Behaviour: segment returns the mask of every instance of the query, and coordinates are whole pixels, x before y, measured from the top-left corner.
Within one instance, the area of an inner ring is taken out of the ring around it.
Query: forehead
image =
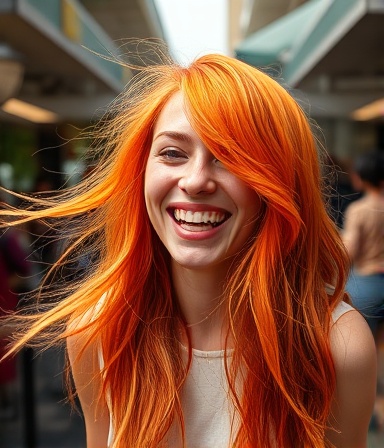
[[[186,128],[191,127],[188,119],[186,111],[186,107],[183,93],[179,91],[172,95],[168,101],[165,104],[158,117],[155,122],[154,129],[154,135],[161,130],[182,130],[179,128]]]

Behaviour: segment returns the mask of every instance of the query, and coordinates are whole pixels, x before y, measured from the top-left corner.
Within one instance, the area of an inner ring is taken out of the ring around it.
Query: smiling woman
[[[216,266],[220,271],[224,262],[227,270],[234,258],[254,232],[260,208],[259,196],[250,186],[229,171],[209,150],[192,127],[188,119],[185,98],[180,91],[170,98],[158,116],[153,132],[153,139],[146,167],[145,184],[145,197],[148,214],[154,229],[175,263],[174,270],[182,266],[206,268]]]
[[[344,288],[349,265],[347,254],[323,201],[318,150],[306,116],[288,93],[275,80],[237,60],[219,55],[205,55],[186,68],[173,64],[142,68],[116,105],[111,121],[102,126],[99,163],[83,183],[49,199],[29,198],[30,208],[0,211],[3,226],[36,219],[49,219],[49,223],[70,218],[65,228],[70,243],[47,277],[39,296],[49,298],[49,304],[27,316],[15,315],[12,320],[20,325],[10,354],[39,337],[42,344],[67,342],[71,371],[84,414],[88,447],[243,448],[247,447],[278,448],[364,447],[375,394],[376,358],[372,336],[363,318],[350,306]],[[86,256],[90,262],[85,274],[72,283],[51,281],[63,278],[62,267]]]

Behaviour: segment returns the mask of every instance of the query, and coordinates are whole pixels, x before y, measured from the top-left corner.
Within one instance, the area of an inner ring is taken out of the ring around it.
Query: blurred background
[[[275,76],[288,88],[322,130],[322,138],[332,161],[341,168],[337,188],[344,192],[339,204],[341,213],[344,201],[352,200],[355,194],[349,182],[349,172],[352,160],[359,154],[372,148],[384,149],[384,0],[50,0],[0,0],[0,184],[13,190],[26,192],[51,190],[76,183],[88,169],[81,158],[90,142],[78,137],[81,130],[96,122],[133,75],[129,70],[109,60],[115,57],[129,61],[127,38],[153,38],[165,41],[173,58],[183,64],[206,52],[219,52],[234,56]],[[17,358],[17,374],[13,384],[14,405],[9,413],[0,414],[0,447],[86,447],[81,414],[74,413],[64,401],[62,382],[63,358],[61,351],[48,351],[42,356],[27,350]],[[373,427],[370,437],[370,447],[384,446],[384,439],[378,428]],[[337,215],[338,224],[342,227],[342,214]],[[40,257],[53,257],[50,253],[40,253]],[[150,63],[159,63],[153,57]]]

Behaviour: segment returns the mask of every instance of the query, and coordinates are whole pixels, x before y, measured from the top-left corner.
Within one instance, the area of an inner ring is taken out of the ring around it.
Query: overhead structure
[[[18,55],[18,63],[22,70],[22,80],[14,89],[13,96],[18,100],[51,111],[61,120],[89,120],[103,110],[108,103],[120,92],[132,74],[120,64],[110,60],[123,56],[116,32],[125,33],[125,37],[163,38],[161,27],[153,2],[149,0],[113,0],[92,2],[73,0],[0,0],[0,49],[5,46],[11,52]],[[92,8],[96,9],[103,5],[105,10],[109,9],[110,13],[105,19],[105,26],[102,22],[103,15],[100,10],[97,15],[99,22],[85,6],[92,4]],[[120,13],[118,6],[125,6],[125,14]],[[7,115],[2,111],[0,119],[7,119]],[[3,59],[0,51],[0,66]]]
[[[355,110],[376,100],[384,97],[384,2],[380,0],[311,0],[245,39],[236,49],[236,56],[249,64],[278,73],[284,83],[303,92],[312,107],[311,111],[312,115],[321,115],[341,117],[349,117]]]
[[[0,42],[0,105],[13,96],[18,93],[22,83],[24,67],[20,56],[7,45]]]

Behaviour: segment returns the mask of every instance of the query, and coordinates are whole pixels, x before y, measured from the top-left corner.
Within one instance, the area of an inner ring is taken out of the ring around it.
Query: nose
[[[184,167],[184,171],[178,182],[178,187],[184,192],[190,196],[202,195],[215,193],[217,186],[213,174],[212,161],[205,161],[205,163],[198,161],[193,162],[191,159]]]

